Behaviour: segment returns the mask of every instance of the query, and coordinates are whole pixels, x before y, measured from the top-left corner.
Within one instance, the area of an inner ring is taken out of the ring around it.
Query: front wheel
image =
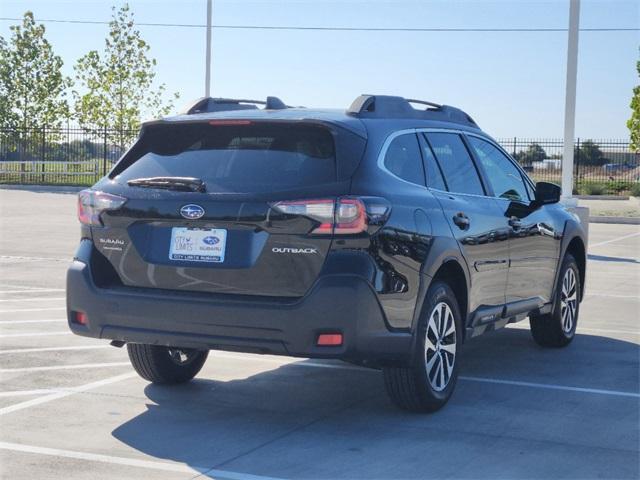
[[[581,294],[581,281],[578,266],[573,256],[567,253],[562,263],[559,279],[559,284],[556,289],[553,313],[542,315],[530,315],[531,334],[536,343],[544,347],[560,348],[568,345],[574,338],[577,325]]]
[[[156,384],[173,384],[184,383],[193,379],[203,366],[208,356],[208,351],[152,345],[128,343],[127,350],[132,366],[141,377]]]
[[[445,405],[454,390],[458,372],[459,363],[458,356],[462,340],[461,317],[456,297],[451,289],[446,283],[437,281],[429,289],[417,334],[416,349],[412,366],[403,368],[391,367],[383,369],[386,390],[392,401],[400,408],[416,412],[433,412]]]

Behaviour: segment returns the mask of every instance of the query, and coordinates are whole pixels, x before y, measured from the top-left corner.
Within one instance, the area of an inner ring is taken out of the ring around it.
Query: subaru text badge
[[[194,219],[198,219],[202,217],[205,213],[204,208],[198,205],[193,204],[184,205],[180,210],[180,213],[184,218],[193,220]]]

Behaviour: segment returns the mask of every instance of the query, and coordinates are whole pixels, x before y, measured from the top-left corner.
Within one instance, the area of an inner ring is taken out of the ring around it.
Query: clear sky
[[[294,105],[346,108],[360,93],[394,94],[458,106],[472,115],[484,130],[497,137],[563,137],[563,120],[567,32],[346,32],[213,29],[212,95],[224,97],[263,98],[273,94]],[[214,0],[213,25],[269,25],[288,26],[498,28],[567,28],[569,0],[526,1],[510,0],[496,1],[252,0]],[[630,115],[629,104],[633,86],[640,83],[634,66],[639,57],[640,32],[580,32],[576,136],[584,138],[628,138],[625,122]],[[148,41],[158,62],[157,79],[181,95],[180,104],[204,94],[205,28],[139,26],[142,36]],[[32,10],[36,18],[109,21],[111,5],[121,5],[119,1],[0,0],[0,17],[20,17],[25,10]],[[108,26],[46,23],[47,37],[64,60],[66,74],[73,74],[73,63],[89,49],[102,49]],[[582,0],[581,28],[640,28],[640,0]],[[203,24],[206,20],[206,0],[155,1],[129,0],[137,22]],[[10,22],[0,20],[0,35],[8,38]]]

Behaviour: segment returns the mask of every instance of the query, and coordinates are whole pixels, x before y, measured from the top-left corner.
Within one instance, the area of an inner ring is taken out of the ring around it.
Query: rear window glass
[[[136,158],[129,159],[121,172],[116,166],[115,179],[123,184],[131,179],[166,176],[195,177],[205,181],[208,192],[269,192],[332,182],[336,181],[336,163],[333,136],[328,129],[313,125],[271,124],[225,125],[196,124],[151,126],[141,139]]]

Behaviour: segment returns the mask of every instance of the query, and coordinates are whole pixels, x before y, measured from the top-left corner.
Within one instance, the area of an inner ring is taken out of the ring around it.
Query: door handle
[[[516,217],[511,217],[508,222],[509,225],[514,229],[518,229],[522,227],[522,223],[520,219]]]
[[[470,219],[463,212],[459,212],[453,217],[453,221],[460,229],[464,230],[468,229],[470,225]]]

